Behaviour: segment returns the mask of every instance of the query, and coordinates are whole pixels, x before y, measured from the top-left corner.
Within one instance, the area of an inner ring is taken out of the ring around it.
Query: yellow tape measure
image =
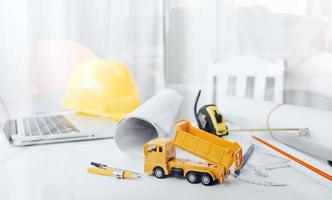
[[[201,89],[196,98],[194,109],[195,115],[199,128],[206,131],[216,135],[221,136],[228,135],[228,128],[222,115],[220,111],[216,105],[212,104],[205,105],[200,108],[198,112],[197,111],[197,107],[198,101],[201,93]]]

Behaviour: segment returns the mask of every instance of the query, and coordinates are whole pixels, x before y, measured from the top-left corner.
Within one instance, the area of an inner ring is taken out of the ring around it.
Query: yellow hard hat
[[[138,94],[135,83],[125,65],[117,61],[110,59],[99,59],[95,59],[87,60],[76,67],[72,73],[67,84],[65,96],[62,100],[62,104],[64,107],[72,109],[77,112],[105,117],[109,117],[116,120],[120,119],[139,105],[139,101]]]

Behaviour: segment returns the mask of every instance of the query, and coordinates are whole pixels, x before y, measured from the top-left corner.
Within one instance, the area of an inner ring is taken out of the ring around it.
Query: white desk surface
[[[151,176],[145,176],[141,179],[133,180],[119,180],[112,177],[106,177],[88,174],[86,170],[91,161],[102,162],[121,168],[132,169],[143,169],[143,160],[130,158],[120,153],[113,139],[45,145],[24,147],[14,147],[8,144],[5,136],[0,136],[0,199],[6,200],[17,199],[34,200],[45,199],[49,200],[56,199],[64,200],[69,199],[182,199],[275,199],[299,199],[303,200],[324,199],[332,199],[332,191],[314,181],[314,180],[291,167],[271,171],[272,177],[278,177],[281,182],[288,183],[283,187],[275,187],[261,186],[248,183],[230,177],[226,183],[207,187],[200,184],[190,184],[184,179],[170,177],[162,180],[157,179]],[[60,95],[49,95],[48,97],[43,96],[9,103],[10,112],[16,116],[38,112],[51,112],[58,111],[62,108],[58,105]],[[240,136],[236,136],[239,140],[248,140]]]

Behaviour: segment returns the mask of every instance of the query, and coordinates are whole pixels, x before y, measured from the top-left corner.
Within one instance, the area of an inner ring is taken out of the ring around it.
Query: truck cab
[[[170,138],[159,138],[152,140],[144,145],[144,153],[145,157],[144,172],[148,174],[153,174],[154,171],[156,167],[161,167],[166,174],[167,176],[168,174],[168,167],[167,165],[170,160],[174,159],[176,154],[175,152],[175,148],[173,144],[173,140]]]

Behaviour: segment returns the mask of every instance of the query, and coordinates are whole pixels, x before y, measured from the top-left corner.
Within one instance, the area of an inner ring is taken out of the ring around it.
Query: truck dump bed
[[[173,139],[174,145],[181,149],[201,158],[212,164],[221,165],[228,169],[229,169],[235,161],[235,167],[237,168],[241,165],[242,159],[242,150],[240,145],[235,142],[231,142],[207,132],[198,128],[192,126],[190,121],[186,120],[182,120],[176,123],[176,132]]]

